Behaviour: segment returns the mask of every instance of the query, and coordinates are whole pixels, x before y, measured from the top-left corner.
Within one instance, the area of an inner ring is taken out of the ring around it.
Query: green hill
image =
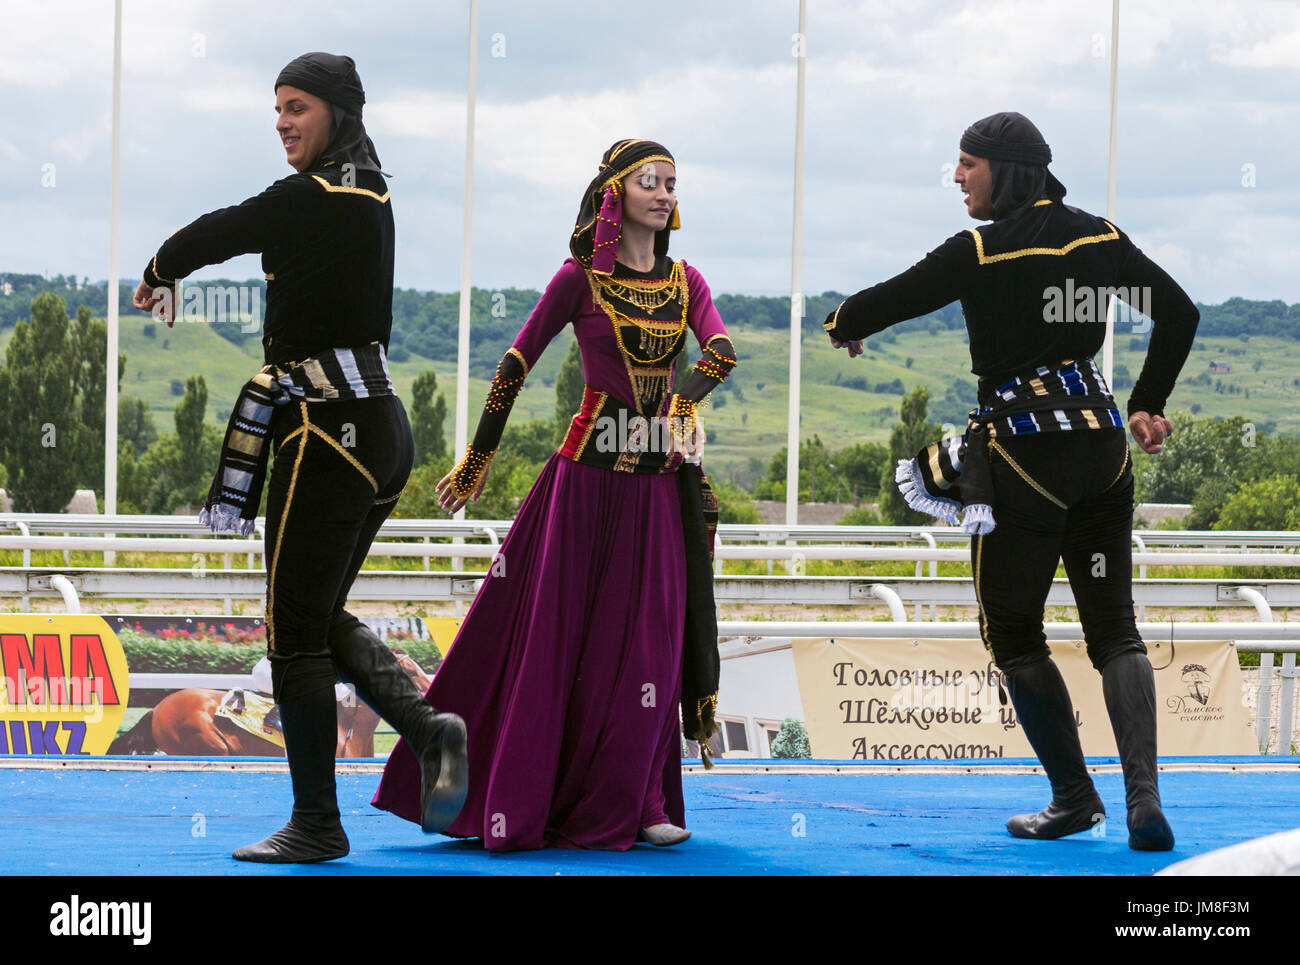
[[[930,319],[904,323],[870,340],[867,355],[854,359],[830,348],[819,322],[840,296],[829,293],[809,299],[802,350],[801,438],[817,435],[833,450],[860,441],[887,442],[903,393],[920,384],[929,388],[931,419],[960,424],[974,401],[975,382],[958,310],[950,305]],[[1255,423],[1260,432],[1300,433],[1300,306],[1233,299],[1221,306],[1202,306],[1202,328],[1169,407],[1208,416],[1241,416]],[[705,460],[713,475],[752,485],[786,442],[788,367],[788,299],[719,295],[716,302],[731,330],[741,363],[701,416],[714,438]],[[122,309],[119,347],[128,357],[120,392],[145,400],[161,433],[173,431],[172,412],[188,375],[204,374],[209,390],[208,420],[222,426],[240,387],[261,363],[257,335],[241,338],[230,325],[224,338],[213,325],[182,321],[170,330],[128,307]],[[392,358],[395,385],[409,407],[413,379],[431,367],[454,415],[455,358],[427,359],[412,349],[454,353],[456,295],[396,292]],[[471,434],[497,361],[523,322],[539,293],[522,289],[498,293],[475,290],[469,395]],[[517,421],[554,417],[554,380],[573,336],[566,329],[548,349],[531,374],[511,416]],[[1125,326],[1117,330],[1115,350],[1116,393],[1122,407],[1143,360],[1146,342]],[[7,347],[20,298],[29,299],[43,280],[24,277],[26,285],[0,301],[0,353]],[[42,283],[68,300],[70,314],[80,300],[102,312],[103,288],[67,284]],[[1210,372],[1211,361],[1230,365],[1231,372]],[[445,435],[452,440],[454,421],[449,416]]]

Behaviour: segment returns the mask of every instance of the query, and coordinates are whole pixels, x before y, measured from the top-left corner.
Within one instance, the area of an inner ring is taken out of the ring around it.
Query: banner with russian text
[[[880,640],[838,639],[794,640],[793,654],[812,755],[824,759],[887,760],[944,760],[1035,756],[1010,705],[999,702],[998,672],[981,640]],[[1235,648],[1228,642],[1190,642],[1148,644],[1156,681],[1158,747],[1160,756],[1257,754],[1252,722],[1243,707],[1240,669]],[[1048,643],[1071,695],[1086,756],[1117,756],[1117,749],[1103,697],[1100,676],[1093,668],[1081,643]]]

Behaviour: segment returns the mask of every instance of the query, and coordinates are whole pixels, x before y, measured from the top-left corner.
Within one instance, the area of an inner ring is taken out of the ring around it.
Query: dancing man
[[[363,89],[352,58],[312,52],[292,61],[275,80],[277,129],[294,173],[243,204],[206,214],[169,237],[147,266],[133,303],[174,322],[176,282],[200,267],[259,251],[268,283],[263,368],[244,388],[232,411],[218,470],[200,518],[216,531],[252,532],[268,460],[271,464],[265,527],[267,574],[266,624],[274,694],[280,709],[294,798],[290,822],[264,840],[233,852],[238,860],[279,863],[315,862],[344,857],[350,848],[339,817],[334,779],[336,675],[354,684],[359,695],[401,733],[415,751],[421,787],[418,818],[426,832],[442,831],[454,820],[464,800],[468,777],[465,722],[430,708],[386,645],[342,607],[379,527],[396,506],[413,464],[413,438],[405,410],[390,381],[385,352],[391,331],[394,231],[390,198],[374,145],[362,125]]]
[[[1111,222],[1062,203],[1066,188],[1046,169],[1053,155],[1036,127],[1019,113],[999,113],[978,121],[963,133],[955,176],[971,217],[990,223],[957,233],[909,270],[846,299],[824,322],[833,345],[861,355],[861,338],[961,299],[979,396],[963,439],[932,445],[897,469],[900,486],[912,507],[961,524],[972,535],[971,554],[982,638],[997,664],[1021,725],[1051,783],[1052,800],[1042,812],[1011,817],[1007,829],[1016,837],[1052,839],[1090,829],[1105,811],[1087,772],[1069,694],[1046,644],[1041,619],[1058,560],[1064,560],[1092,664],[1099,673],[1124,772],[1130,848],[1169,851],[1175,839],[1161,809],[1158,789],[1154,677],[1134,620],[1131,586],[1132,475],[1124,425],[1093,356],[1104,343],[1105,310],[1074,314],[1074,306],[1103,305],[1113,290],[1138,291],[1154,325],[1144,366],[1128,401],[1128,427],[1144,452],[1157,453],[1173,429],[1163,410],[1193,341],[1200,314],[1183,290]]]

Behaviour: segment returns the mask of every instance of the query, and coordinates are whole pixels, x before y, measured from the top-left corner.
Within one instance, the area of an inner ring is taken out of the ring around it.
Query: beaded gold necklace
[[[595,304],[610,318],[617,343],[628,373],[637,407],[643,413],[656,406],[672,388],[673,360],[684,344],[689,304],[689,291],[682,262],[674,262],[667,278],[656,280],[606,277],[587,272]]]

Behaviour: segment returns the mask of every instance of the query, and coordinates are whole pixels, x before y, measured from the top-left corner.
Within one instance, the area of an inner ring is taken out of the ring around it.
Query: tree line
[[[30,318],[17,321],[0,374],[0,410],[7,416],[0,423],[0,486],[9,491],[15,512],[61,512],[78,489],[92,489],[103,511],[107,329],[104,318],[92,318],[89,307],[82,303],[70,319],[63,297],[46,291],[30,301]],[[197,510],[206,496],[216,470],[225,429],[205,422],[209,393],[202,373],[185,378],[182,396],[173,411],[173,432],[160,432],[144,401],[124,393],[118,399],[117,511],[124,514],[169,514],[185,506]],[[415,379],[411,420],[418,458],[445,456],[446,399],[437,392],[437,376],[431,369]],[[118,354],[119,382],[126,366],[126,354]]]
[[[58,512],[80,487],[103,495],[106,324],[83,303],[70,318],[63,296],[44,291],[30,301],[30,318],[17,321],[0,378],[0,485],[8,489],[19,512]],[[1176,432],[1157,459],[1134,453],[1137,502],[1192,503],[1193,513],[1183,525],[1199,529],[1300,529],[1300,438],[1283,436],[1238,417],[1225,420],[1174,414]],[[173,413],[173,431],[160,433],[143,401],[125,394],[119,399],[118,512],[162,514],[202,504],[215,470],[225,428],[204,423],[208,388],[202,374],[189,376]],[[942,426],[929,418],[929,392],[920,386],[903,397],[889,444],[858,443],[831,451],[818,436],[800,443],[799,501],[852,502],[858,507],[844,523],[924,524],[929,518],[908,509],[893,482],[894,466],[943,434]],[[470,518],[510,518],[562,438],[581,402],[583,379],[578,344],[573,341],[557,375],[554,417],[507,425],[482,498],[466,509]],[[448,409],[432,369],[414,380],[410,414],[416,446],[416,467],[396,513],[403,517],[440,516],[435,487],[456,462],[443,432]],[[726,522],[758,522],[753,499],[785,500],[788,451],[784,447],[774,455],[751,492],[730,481],[714,480]],[[944,422],[963,424],[975,386],[951,386],[935,409]],[[743,402],[741,387],[725,384],[715,391],[714,406],[723,405],[729,394]],[[685,352],[678,359],[680,380],[690,360]],[[119,380],[125,368],[126,355],[118,355]]]
[[[389,356],[395,361],[405,361],[413,354],[432,360],[456,359],[460,294],[396,288],[393,295],[393,323]],[[509,288],[497,290],[473,289],[471,293],[471,368],[475,371],[491,371],[541,296],[538,290]],[[1289,305],[1281,300],[1253,300],[1235,297],[1219,305],[1197,304],[1201,313],[1200,336],[1273,336],[1300,340],[1300,303]],[[71,276],[0,273],[0,330],[8,329],[27,316],[32,298],[45,292],[62,297],[74,312],[84,305],[97,314],[103,310],[107,285]],[[790,297],[714,294],[715,306],[728,325],[737,328],[788,329],[790,310]],[[915,331],[941,332],[965,329],[960,306],[956,301],[927,316],[902,322],[873,337],[883,343],[893,342],[899,334]],[[822,321],[846,296],[830,291],[805,298],[803,331],[820,333]],[[242,332],[236,323],[214,324],[214,331],[238,345],[261,337],[259,332]],[[119,285],[119,310],[123,318],[136,314],[130,303],[134,285]],[[208,280],[203,285],[266,287],[262,278],[244,281]]]

